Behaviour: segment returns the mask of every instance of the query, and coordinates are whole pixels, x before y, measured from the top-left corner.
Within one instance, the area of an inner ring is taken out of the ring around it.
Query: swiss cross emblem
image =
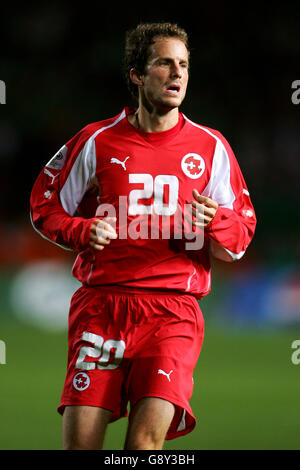
[[[90,378],[86,373],[82,372],[79,372],[74,376],[73,381],[73,385],[76,390],[81,391],[82,391],[88,388],[90,384]]]
[[[200,177],[203,173],[205,169],[205,163],[203,158],[199,155],[195,153],[189,153],[183,157],[181,163],[181,167],[185,175],[192,179],[196,179]]]

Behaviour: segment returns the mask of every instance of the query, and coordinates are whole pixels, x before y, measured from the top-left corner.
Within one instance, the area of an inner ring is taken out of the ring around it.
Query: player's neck
[[[161,132],[166,131],[174,127],[178,123],[179,115],[178,108],[174,108],[166,113],[158,113],[153,110],[150,112],[141,105],[133,116],[132,114],[130,120],[131,124],[145,132]]]

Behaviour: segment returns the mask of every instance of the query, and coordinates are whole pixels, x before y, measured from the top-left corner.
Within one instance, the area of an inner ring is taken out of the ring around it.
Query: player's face
[[[150,53],[145,70],[145,74],[142,78],[143,81],[142,92],[143,99],[152,107],[160,107],[164,109],[172,109],[180,106],[185,96],[188,80],[189,53],[185,45],[181,40],[174,38],[157,38],[150,49]]]

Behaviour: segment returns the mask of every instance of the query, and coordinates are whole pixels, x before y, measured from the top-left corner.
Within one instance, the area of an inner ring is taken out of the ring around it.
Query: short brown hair
[[[186,32],[176,24],[165,22],[160,23],[140,23],[135,29],[131,30],[126,33],[125,44],[124,69],[125,79],[129,90],[134,98],[137,98],[137,86],[132,81],[129,74],[131,69],[135,68],[139,74],[143,74],[149,55],[149,46],[153,44],[156,37],[172,37],[180,39],[185,45],[189,52],[188,37]]]

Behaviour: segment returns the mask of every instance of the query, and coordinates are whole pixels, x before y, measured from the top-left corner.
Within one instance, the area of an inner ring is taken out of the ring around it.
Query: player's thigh
[[[63,415],[63,449],[66,450],[102,450],[106,428],[111,418],[112,412],[103,408],[91,406],[77,406],[66,406]]]
[[[175,410],[175,406],[169,401],[156,397],[146,397],[139,400],[132,409],[129,417],[129,421],[125,445],[125,449],[138,449],[142,450],[153,449],[162,449],[166,435],[174,416]]]

